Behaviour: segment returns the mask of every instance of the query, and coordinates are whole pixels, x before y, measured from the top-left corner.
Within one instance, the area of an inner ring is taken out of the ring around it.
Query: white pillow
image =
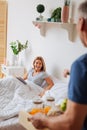
[[[64,100],[62,99],[67,98],[68,86],[68,84],[63,82],[57,82],[59,83],[55,83],[53,87],[49,90],[45,92],[44,96],[41,98],[45,101],[48,96],[51,96],[55,98],[55,104],[59,104],[61,100]]]

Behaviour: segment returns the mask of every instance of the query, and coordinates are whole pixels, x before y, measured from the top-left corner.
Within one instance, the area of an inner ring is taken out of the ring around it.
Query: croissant
[[[47,114],[47,116],[58,116],[64,113],[58,108],[56,107],[52,107],[54,108],[51,108]]]

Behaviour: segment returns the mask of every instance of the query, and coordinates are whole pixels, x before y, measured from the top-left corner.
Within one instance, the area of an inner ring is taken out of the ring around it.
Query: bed
[[[21,81],[16,78],[15,78],[11,76],[1,79],[0,80],[0,130],[25,130],[18,122],[18,117],[19,111],[23,110],[25,111],[29,111],[32,107],[32,99],[33,99],[39,96],[37,95],[44,90],[40,87],[31,82],[27,81],[27,84],[22,83]],[[53,96],[55,98],[55,102],[56,104],[60,104],[61,101],[65,98],[67,98],[67,83],[61,81],[57,81],[56,79],[54,86],[49,90],[48,90],[42,98],[43,101],[45,102],[47,96]]]

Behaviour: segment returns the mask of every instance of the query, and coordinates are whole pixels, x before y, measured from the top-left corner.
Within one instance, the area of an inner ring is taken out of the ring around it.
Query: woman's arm
[[[44,87],[44,91],[41,93],[39,94],[41,95],[38,95],[42,97],[45,93],[46,91],[51,89],[52,88],[54,84],[51,78],[49,77],[45,78],[45,79],[47,83],[49,85]]]
[[[45,87],[45,90],[48,90],[52,88],[54,84],[51,78],[49,77],[45,78],[45,79],[47,83],[49,85]]]
[[[23,77],[24,80],[26,80],[28,76],[28,73],[26,72]]]

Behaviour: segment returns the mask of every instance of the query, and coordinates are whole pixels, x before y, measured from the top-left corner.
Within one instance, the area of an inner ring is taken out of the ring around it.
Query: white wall
[[[86,50],[80,43],[80,41],[78,37],[75,43],[71,42],[68,39],[68,35],[67,31],[62,29],[57,26],[47,27],[48,28],[45,37],[41,36],[38,28],[35,27],[32,23],[33,20],[36,20],[34,19],[40,15],[36,12],[36,6],[39,4],[44,4],[46,9],[45,10],[44,14],[43,12],[44,17],[50,17],[52,10],[56,8],[56,7],[63,6],[63,0],[8,0],[8,26],[7,31],[8,29],[7,38],[7,42],[8,46],[7,57],[12,57],[11,56],[11,55],[9,47],[9,43],[12,41],[19,40],[25,42],[23,41],[29,40],[30,44],[31,44],[31,48],[28,53],[28,48],[25,56],[24,51],[23,54],[22,53],[24,65],[28,68],[31,66],[33,58],[39,55],[44,57],[46,63],[47,69],[47,71],[55,76],[60,78],[63,79],[63,75],[62,75],[64,68],[70,68],[72,62],[78,57],[82,54],[86,52]],[[77,20],[77,8],[79,3],[83,1],[84,0],[77,0],[79,1],[73,0],[72,1],[71,7],[73,7],[73,13],[71,10],[70,14],[73,18],[76,23]],[[10,58],[8,58],[9,61]]]

